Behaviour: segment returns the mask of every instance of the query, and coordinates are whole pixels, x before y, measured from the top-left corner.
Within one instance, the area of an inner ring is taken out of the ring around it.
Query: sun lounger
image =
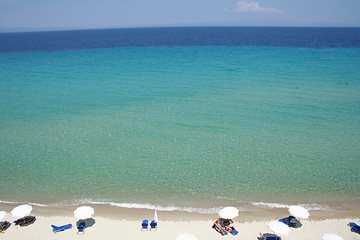
[[[213,224],[212,228],[214,229],[222,235],[227,235],[228,234],[223,227],[220,228],[214,224]]]
[[[5,232],[11,225],[11,223],[7,221],[3,222],[0,224],[0,232]]]
[[[279,222],[281,222],[287,225],[288,225],[284,219],[279,219]]]
[[[147,231],[148,229],[148,220],[146,219],[142,221],[142,228],[141,229],[142,231],[145,230]]]
[[[67,229],[68,229],[72,228],[72,224],[69,224],[60,226],[51,225],[52,229],[53,227],[53,232],[55,233],[63,231]]]
[[[290,216],[285,218],[279,219],[279,221],[289,226],[289,227],[296,228],[300,228],[302,225],[302,223],[293,216],[291,214]]]
[[[86,225],[85,221],[83,221],[79,223],[77,227],[78,231],[77,233],[80,234],[80,233],[84,234],[86,226]]]
[[[157,222],[154,221],[156,220],[152,220],[150,224],[150,230],[157,230]]]
[[[238,231],[233,227],[231,227],[231,229],[230,233],[233,235],[237,235],[238,233]]]
[[[290,215],[289,218],[289,227],[295,227],[296,225],[296,218],[294,216]]]
[[[352,231],[355,232],[359,233],[360,235],[360,226],[353,222],[350,222],[349,225],[350,226]]]
[[[257,239],[262,240],[281,240],[281,237],[278,236],[274,234],[265,233],[265,234],[260,233],[260,237]]]
[[[26,226],[35,222],[36,221],[36,217],[34,216],[27,216],[16,220],[15,222],[14,220],[15,225],[20,225],[22,228],[22,226]]]

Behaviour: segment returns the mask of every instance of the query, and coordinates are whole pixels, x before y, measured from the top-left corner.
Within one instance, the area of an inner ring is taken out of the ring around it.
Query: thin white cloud
[[[0,3],[7,3],[18,2],[18,0],[0,0]]]
[[[236,3],[236,5],[237,7],[235,11],[238,12],[266,12],[277,13],[281,13],[281,11],[274,8],[269,8],[261,7],[258,2],[253,1],[251,2],[244,1],[240,1]]]

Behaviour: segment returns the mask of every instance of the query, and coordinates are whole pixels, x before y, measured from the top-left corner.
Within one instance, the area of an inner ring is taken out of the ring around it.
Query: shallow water
[[[352,201],[359,200],[360,112],[360,48],[324,48],[268,46],[209,45],[205,46],[144,46],[48,51],[13,52],[0,54],[0,163],[0,177],[8,183],[2,188],[1,201],[49,203],[65,203],[83,201],[127,204],[136,202],[135,208],[145,204],[179,208],[200,208],[199,212],[225,205],[239,205],[255,202],[276,203],[315,203]]]

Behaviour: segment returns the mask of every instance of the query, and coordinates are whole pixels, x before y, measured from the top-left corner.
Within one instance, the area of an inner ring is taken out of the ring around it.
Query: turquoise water
[[[360,165],[360,48],[308,48],[252,46],[151,46],[40,52],[0,53],[0,178],[7,182],[2,188],[1,201],[25,201],[43,203],[86,201],[149,204],[167,206],[203,206],[210,207],[251,202],[318,203],[333,201],[360,200]]]

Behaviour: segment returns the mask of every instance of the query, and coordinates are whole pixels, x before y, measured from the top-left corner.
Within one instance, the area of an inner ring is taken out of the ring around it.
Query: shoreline
[[[217,214],[205,214],[176,211],[157,211],[159,219],[158,228],[156,231],[141,231],[141,223],[143,219],[153,220],[154,214],[154,210],[146,209],[129,209],[112,206],[89,205],[95,208],[95,213],[92,218],[96,221],[94,225],[86,229],[84,235],[78,235],[76,225],[78,219],[73,216],[73,210],[77,207],[75,206],[61,208],[51,207],[44,207],[34,206],[32,213],[37,219],[35,223],[25,227],[17,227],[13,224],[6,232],[0,235],[10,240],[20,239],[24,238],[29,239],[76,239],[80,238],[92,240],[93,239],[122,239],[129,240],[136,239],[159,240],[176,240],[177,236],[183,233],[189,233],[194,235],[199,240],[218,240],[219,238],[251,240],[255,239],[259,236],[259,232],[266,233],[271,233],[267,226],[268,221],[275,220],[288,216],[287,209],[271,209],[271,211],[253,211],[251,212],[241,211],[238,217],[234,218],[234,226],[238,230],[239,234],[235,236],[230,235],[222,236],[210,227],[218,216]],[[344,239],[359,239],[359,234],[350,231],[350,228],[346,225],[351,221],[360,224],[358,216],[359,212],[351,214],[348,212],[333,212],[325,215],[322,211],[315,210],[310,212],[310,218],[307,220],[300,220],[303,225],[299,228],[291,228],[289,235],[281,236],[283,240],[321,239],[321,236],[326,233],[331,233],[339,235]],[[14,204],[0,204],[0,209],[5,210],[7,214],[4,220],[12,222],[16,219],[10,213]],[[53,224],[59,226],[70,223],[74,226],[70,229],[54,234],[50,225]],[[351,215],[355,217],[348,217]]]
[[[33,206],[32,215],[50,217],[56,216],[67,217],[73,217],[73,211],[80,206],[90,206],[94,208],[95,212],[94,216],[102,217],[115,220],[139,221],[141,219],[146,218],[150,219],[153,215],[155,209],[156,209],[162,220],[171,221],[186,221],[190,218],[193,220],[215,220],[218,216],[217,212],[208,213],[192,212],[184,210],[164,210],[156,208],[138,208],[122,207],[114,205],[90,202],[86,203],[67,205],[48,206],[39,204],[25,203],[8,203],[0,202],[0,211],[7,211],[7,217],[11,216],[10,213],[13,208],[22,204],[28,204]],[[260,221],[264,221],[282,218],[288,216],[288,205],[279,205],[274,207],[272,204],[261,203],[258,205],[253,205],[249,208],[239,209],[239,216],[236,218],[237,222]],[[347,218],[358,218],[360,215],[360,208],[354,208],[355,205],[324,205],[324,208],[307,208],[306,205],[302,205],[310,211],[310,220],[342,219]]]

